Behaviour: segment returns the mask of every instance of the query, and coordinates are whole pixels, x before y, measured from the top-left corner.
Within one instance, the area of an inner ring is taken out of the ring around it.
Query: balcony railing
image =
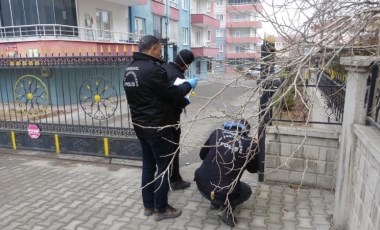
[[[142,34],[119,32],[107,30],[102,30],[91,28],[80,27],[56,24],[38,24],[34,25],[29,25],[6,27],[0,27],[0,40],[5,42],[14,41],[42,40],[46,39],[47,40],[55,39],[62,40],[71,40],[90,41],[101,42],[124,43],[137,43],[139,39],[144,35]]]
[[[239,5],[252,4],[256,4],[260,3],[260,0],[228,0],[228,4],[233,5]]]
[[[207,42],[192,42],[191,45],[191,47],[201,47],[214,48],[218,48],[218,46],[216,44]]]

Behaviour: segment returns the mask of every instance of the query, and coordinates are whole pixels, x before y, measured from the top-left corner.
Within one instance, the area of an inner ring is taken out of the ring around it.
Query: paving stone
[[[255,227],[266,227],[266,223],[265,222],[268,217],[260,216],[253,216],[253,219],[251,223],[250,224],[254,230],[255,229],[257,228]]]
[[[296,217],[296,219],[298,223],[297,228],[313,228],[312,222],[314,220],[310,218],[299,217]]]
[[[296,229],[297,222],[295,221],[286,220],[282,220],[283,228],[285,230],[292,230]]]
[[[15,157],[3,157],[0,163],[0,187],[5,197],[0,195],[0,229],[24,230],[39,229],[78,229],[87,230],[106,229],[169,229],[173,230],[182,229],[232,229],[221,221],[218,215],[218,211],[209,209],[210,202],[202,197],[194,184],[188,189],[169,193],[169,203],[176,207],[181,208],[183,212],[180,217],[157,222],[151,217],[144,217],[140,186],[140,173],[134,178],[129,175],[120,175],[114,176],[110,171],[102,170],[102,174],[80,169],[72,170],[76,166],[62,167],[57,163],[52,166],[46,166],[50,160],[44,159],[38,159],[38,165],[34,159]],[[295,190],[287,185],[283,185],[272,183],[256,183],[253,196],[235,211],[238,222],[236,229],[306,229],[327,229],[330,223],[334,202],[334,195],[329,191],[311,188]],[[1,170],[2,166],[5,170]]]

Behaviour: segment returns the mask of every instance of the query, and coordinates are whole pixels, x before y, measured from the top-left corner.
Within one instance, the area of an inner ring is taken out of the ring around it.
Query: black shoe
[[[171,186],[172,190],[178,190],[185,189],[190,187],[191,183],[187,181],[185,181],[181,179],[182,180],[178,180],[170,183],[170,188]]]
[[[165,219],[174,218],[175,218],[181,215],[182,213],[182,211],[174,208],[169,205],[168,205],[165,211],[164,212],[160,212],[156,211],[155,213],[154,220],[156,221],[160,221]]]
[[[142,213],[146,216],[150,216],[154,213],[154,209],[152,208],[144,208],[144,213]]]
[[[211,210],[215,210],[220,209],[220,206],[219,205],[211,204],[210,207]]]
[[[224,211],[218,215],[220,216],[220,217],[224,223],[232,227],[236,226],[237,222],[237,221],[233,214],[231,213],[229,213],[225,211]]]

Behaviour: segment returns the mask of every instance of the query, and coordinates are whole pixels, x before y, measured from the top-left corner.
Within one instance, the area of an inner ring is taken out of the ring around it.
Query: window
[[[201,74],[201,62],[200,61],[196,61],[196,73],[197,75]]]
[[[237,46],[236,44],[235,51],[237,53],[245,53],[246,48],[244,44],[238,44]]]
[[[222,14],[216,14],[216,19],[217,19],[222,22],[223,20],[224,22],[224,15]]]
[[[10,9],[10,5],[9,0],[0,0],[1,7],[0,12],[1,22],[1,26],[12,26],[12,19]]]
[[[219,52],[222,53],[224,52],[224,45],[222,44],[220,45],[219,46]]]
[[[54,11],[56,22],[56,24],[61,24],[66,25],[77,26],[76,15],[75,0],[54,0],[54,7],[55,11]]]
[[[145,35],[145,19],[136,17],[135,22],[135,33],[139,34],[140,35]]]
[[[97,30],[98,28],[97,33],[98,37],[108,39],[112,38],[111,37],[111,31],[110,33],[111,27],[111,12],[97,9],[96,14]]]
[[[178,40],[178,32],[179,34],[178,22],[173,20],[169,20],[169,31],[168,36],[171,42],[177,42]]]
[[[162,38],[162,23],[161,16],[157,15],[153,15],[153,35],[158,38]]]
[[[211,12],[211,4],[209,0],[208,0],[206,4],[206,14],[210,14]]]
[[[187,10],[189,9],[189,0],[182,0],[182,9]]]
[[[188,45],[188,28],[182,28],[182,44],[184,45]]]
[[[223,5],[224,4],[224,0],[217,0],[217,5]]]
[[[210,41],[211,41],[211,32],[209,29],[207,32],[207,40]]]
[[[212,61],[209,61],[208,59],[207,64],[207,72],[212,72]]]
[[[169,3],[170,7],[177,8],[178,8],[178,0],[170,0]]]
[[[195,38],[196,46],[199,47],[200,45],[201,35],[200,31],[197,31],[195,34]]]
[[[223,30],[218,30],[214,31],[216,32],[216,37],[225,37],[225,31]]]

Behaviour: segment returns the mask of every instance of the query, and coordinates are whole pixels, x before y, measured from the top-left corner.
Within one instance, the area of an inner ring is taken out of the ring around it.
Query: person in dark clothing
[[[258,151],[257,146],[257,141],[247,135],[250,131],[250,124],[243,119],[224,122],[222,127],[212,132],[205,144],[200,151],[200,157],[203,161],[200,167],[196,170],[194,179],[201,194],[211,202],[211,209],[221,208],[222,212],[219,214],[223,222],[231,226],[235,226],[237,222],[233,214],[233,210],[240,204],[248,200],[252,193],[250,186],[240,180],[243,173],[246,169],[251,173],[257,173],[259,166],[259,162],[255,155]]]
[[[177,126],[173,126],[172,129],[174,141],[176,145],[176,152],[174,157],[170,179],[170,187],[175,190],[185,189],[189,187],[191,183],[183,180],[179,170],[179,152],[180,154],[179,145],[181,132],[180,125],[180,119],[182,111],[189,103],[190,105],[190,99],[184,98],[180,101],[173,107],[172,120],[173,118],[173,123]],[[169,79],[173,84],[177,78],[185,79],[184,73],[188,69],[190,64],[194,61],[194,56],[192,52],[186,49],[180,51],[176,57],[175,56],[174,62],[170,62],[169,64],[163,66],[166,70],[168,74]]]
[[[168,200],[169,182],[168,184],[169,165],[175,150],[175,147],[171,128],[172,122],[169,118],[172,107],[195,87],[197,83],[195,79],[191,79],[177,86],[173,85],[169,80],[166,70],[162,66],[161,53],[162,45],[159,39],[153,36],[148,35],[141,38],[139,42],[139,52],[134,52],[132,59],[126,66],[123,82],[124,87],[131,114],[134,130],[141,144],[143,154],[142,179],[142,194],[144,209],[144,215],[148,216],[155,214],[154,219],[157,221],[165,219],[178,217],[183,212],[172,207],[168,204]],[[157,177],[154,177],[157,169]]]

